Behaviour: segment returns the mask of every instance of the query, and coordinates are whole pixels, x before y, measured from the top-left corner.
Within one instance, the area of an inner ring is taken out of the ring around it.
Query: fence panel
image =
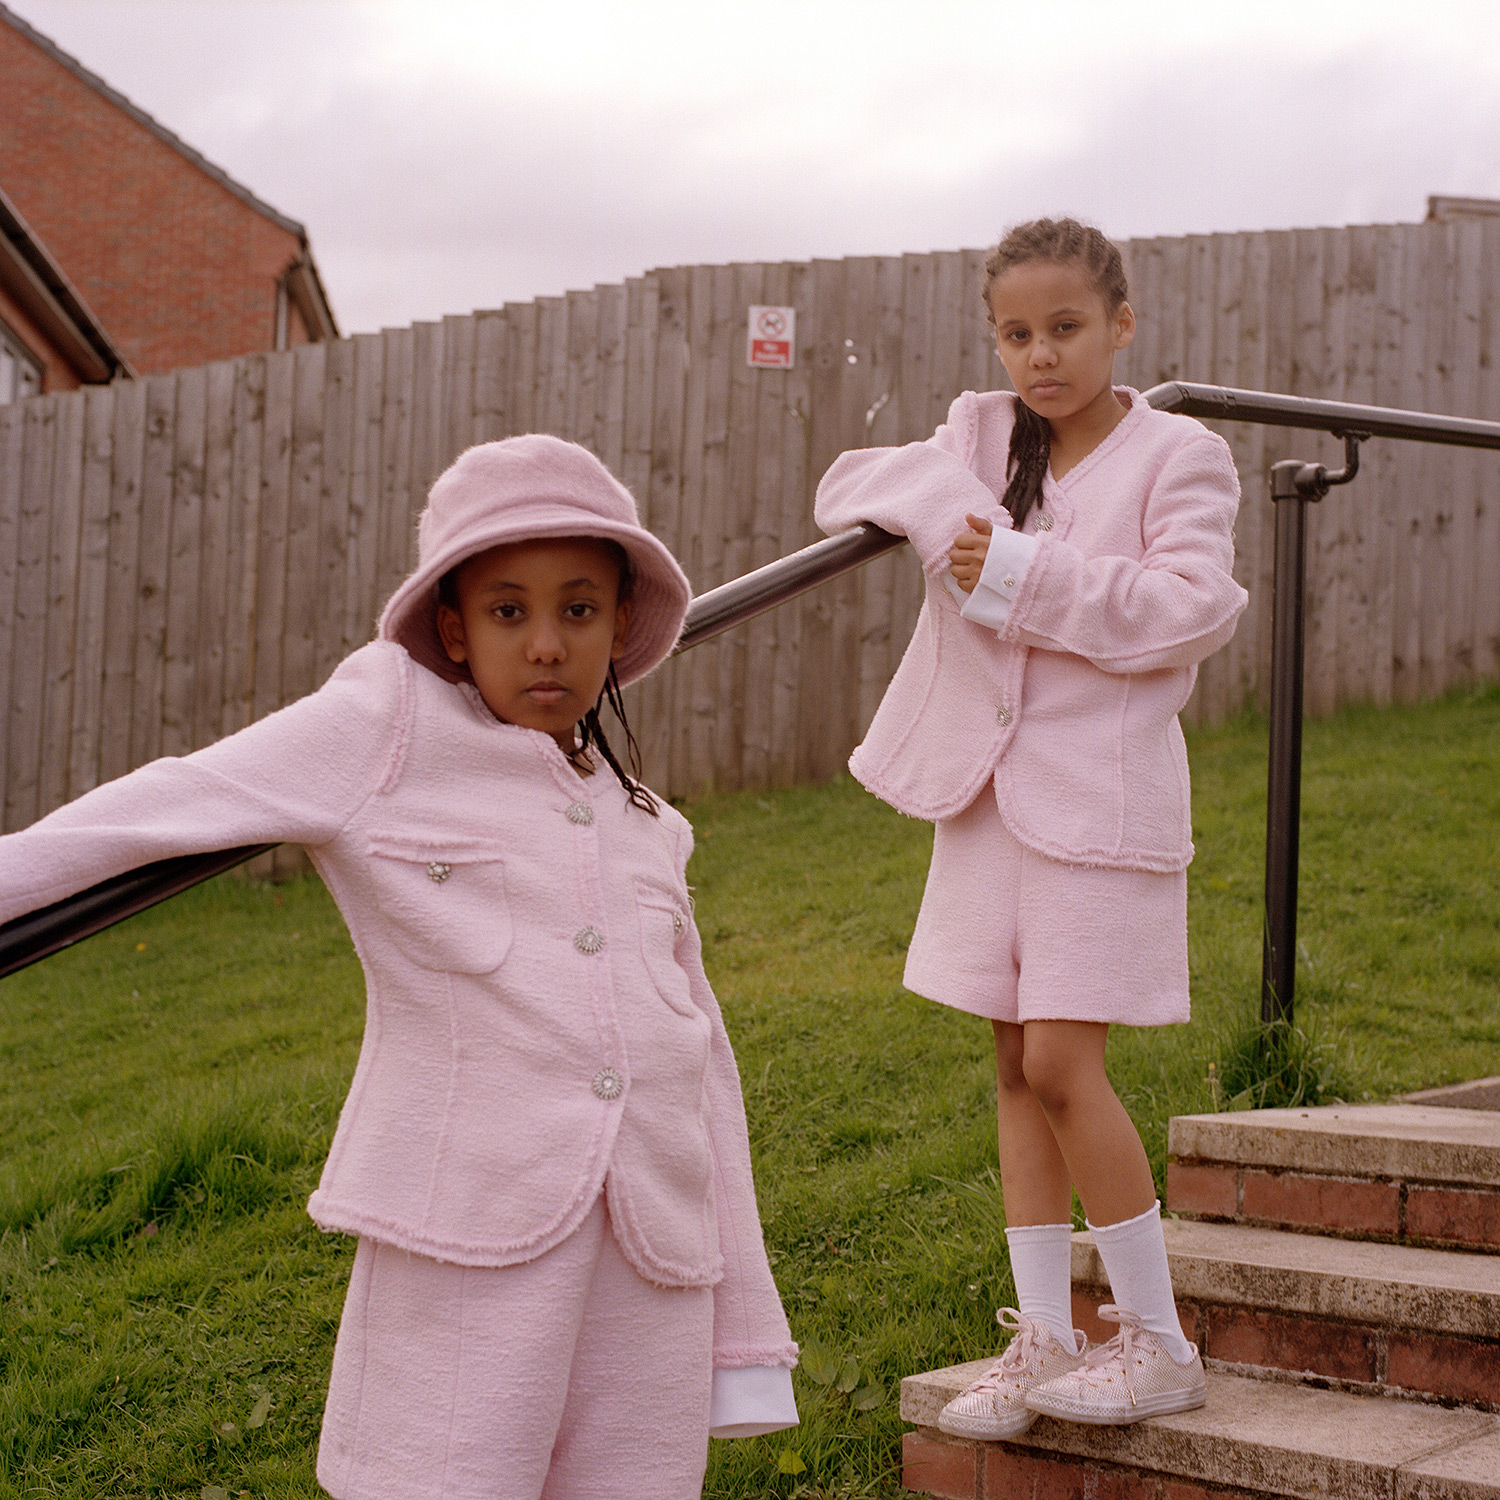
[[[469,442],[547,429],[590,446],[635,492],[644,517],[703,591],[814,540],[810,501],[819,476],[842,450],[926,438],[960,390],[1003,384],[979,292],[982,250],[658,270],[617,285],[0,408],[0,800],[9,829],[148,758],[205,744],[311,689],[369,635],[382,601],[413,564],[416,520],[432,477]],[[1173,378],[1499,418],[1500,223],[1380,226],[1141,240],[1123,246],[1138,326],[1118,375],[1140,389]],[[1500,674],[1500,467],[1491,456],[1378,440],[1366,446],[1357,483],[1334,491],[1310,516],[1308,709],[1320,713],[1354,700],[1412,700]],[[628,695],[650,782],[671,795],[823,778],[837,771],[869,721],[904,648],[921,599],[921,572],[902,550],[677,659]],[[1265,475],[1282,456],[1342,461],[1338,444],[1314,434],[1222,422],[1242,478],[1235,570],[1253,600],[1234,642],[1203,667],[1187,718],[1212,723],[1267,694],[1273,516]],[[796,365],[788,371],[746,365],[747,308],[754,303],[797,308]]]

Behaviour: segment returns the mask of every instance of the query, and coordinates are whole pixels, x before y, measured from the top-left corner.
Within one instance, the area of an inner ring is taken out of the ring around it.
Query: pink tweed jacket
[[[1041,510],[1027,520],[1039,544],[999,631],[970,623],[943,583],[952,542],[970,511],[1008,528],[1011,518],[999,504],[1017,398],[1008,393],[963,393],[931,439],[899,448],[850,451],[834,462],[817,489],[815,519],[830,534],[869,520],[910,539],[922,562],[927,588],[915,633],[850,769],[869,790],[909,815],[936,821],[957,815],[991,781],[1006,824],[1023,844],[1063,862],[1146,871],[1180,871],[1192,857],[1188,767],[1177,715],[1193,687],[1197,663],[1227,641],[1248,598],[1230,574],[1239,485],[1226,443],[1190,418],[1154,411],[1132,390],[1130,410],[1099,447],[1058,482],[1046,476]]]
[[[471,686],[443,682],[391,642],[376,642],[351,655],[319,692],[186,759],[163,759],[91,792],[0,844],[0,921],[36,908],[149,859],[274,839],[303,843],[346,918],[367,978],[368,1018],[356,1072],[310,1212],[320,1227],[374,1237],[423,1255],[464,1265],[500,1266],[532,1259],[565,1239],[604,1190],[622,1251],[655,1284],[716,1287],[715,1366],[792,1365],[795,1353],[761,1240],[737,1066],[704,970],[685,879],[692,829],[668,804],[655,819],[634,806],[608,771],[580,779],[549,735],[495,721]]]

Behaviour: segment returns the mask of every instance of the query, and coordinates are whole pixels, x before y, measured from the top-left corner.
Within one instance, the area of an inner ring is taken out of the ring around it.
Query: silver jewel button
[[[441,884],[448,879],[451,874],[451,864],[435,861],[428,864],[427,869],[427,875],[433,882]]]
[[[566,807],[566,816],[571,823],[580,826],[588,826],[594,822],[594,810],[588,802],[576,801]]]
[[[1013,717],[1012,712],[1008,706],[1002,705],[997,709],[996,718],[999,725],[1005,727],[1010,725]]]
[[[1039,516],[1037,524],[1038,530],[1045,531],[1052,529],[1053,524],[1052,517],[1048,514],[1044,513]]]
[[[624,1089],[624,1079],[618,1071],[611,1067],[604,1067],[597,1072],[591,1083],[592,1090],[600,1099],[608,1101],[618,1098]]]
[[[1014,574],[1006,574],[1002,580],[1003,585],[1008,588],[1014,588],[1016,584],[1016,580]]]
[[[583,954],[592,955],[599,953],[604,945],[603,937],[597,930],[591,927],[586,927],[575,934],[573,941],[575,948]]]
[[[673,912],[673,922],[674,932],[680,934],[684,929],[685,924],[682,915],[678,912]]]

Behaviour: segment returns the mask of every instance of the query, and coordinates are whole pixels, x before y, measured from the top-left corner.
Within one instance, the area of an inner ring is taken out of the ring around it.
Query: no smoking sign
[[[749,309],[747,355],[748,364],[755,367],[788,369],[794,366],[795,308],[783,306],[752,305]]]

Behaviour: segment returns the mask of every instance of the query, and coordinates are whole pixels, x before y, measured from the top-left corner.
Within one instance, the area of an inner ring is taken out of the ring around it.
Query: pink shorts
[[[986,790],[963,812],[936,825],[931,866],[905,969],[904,984],[923,997],[990,1019],[1015,1023],[1044,1018],[1142,1026],[1187,1022],[1189,1015],[1185,873],[1142,872],[1064,864],[1024,847],[1005,825],[992,791]]]
[[[579,1228],[565,1242],[531,1262],[500,1268],[473,1268],[438,1262],[365,1237],[359,1241],[334,1356],[317,1466],[318,1482],[337,1500],[681,1500],[698,1500],[706,1466],[712,1374],[713,1289],[663,1288],[644,1281],[617,1247],[602,1194]]]

